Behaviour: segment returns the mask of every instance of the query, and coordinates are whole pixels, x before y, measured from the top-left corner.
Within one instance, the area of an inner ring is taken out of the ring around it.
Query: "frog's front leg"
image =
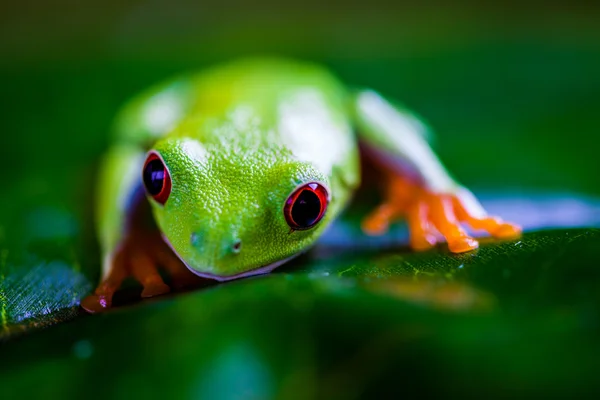
[[[170,249],[168,249],[157,233],[147,233],[137,229],[127,235],[114,253],[107,256],[108,272],[92,295],[85,298],[81,304],[85,310],[92,313],[99,312],[111,307],[113,295],[120,287],[125,278],[132,277],[143,286],[141,297],[151,297],[168,293],[171,289],[165,284],[158,271],[158,266],[164,265]]]
[[[476,229],[486,231],[496,238],[508,239],[518,237],[520,233],[520,228],[513,224],[505,222],[497,217],[492,217],[481,213],[482,209],[476,199],[468,190],[463,188],[456,194],[430,192],[423,184],[413,181],[405,175],[393,173],[390,169],[386,175],[384,182],[386,188],[383,203],[364,219],[362,227],[367,234],[375,235],[384,233],[392,222],[404,218],[409,226],[411,247],[416,250],[427,250],[437,243],[436,231],[446,238],[450,251],[457,253],[469,251],[478,247],[478,242],[467,234],[460,224],[465,223]]]
[[[173,288],[178,289],[195,286],[202,282],[202,278],[198,277],[190,272],[161,237],[159,230],[133,229],[123,241],[114,254],[108,256],[108,272],[92,295],[83,299],[81,305],[87,312],[94,313],[104,311],[112,306],[112,299],[114,294],[120,287],[125,278],[131,277],[142,285],[141,298],[147,298],[170,293],[170,286],[165,283],[159,273],[159,268],[163,268],[167,273]]]
[[[103,257],[103,277],[93,294],[82,300],[81,306],[86,310],[93,313],[103,311],[111,307],[113,296],[126,278],[131,277],[143,286],[142,297],[150,297],[168,293],[171,289],[165,284],[158,271],[159,266],[165,268],[169,273],[175,286],[184,286],[180,283],[192,275],[164,241],[152,217],[148,201],[144,196],[139,177],[144,152],[134,147],[122,146],[113,148],[107,155],[103,163],[99,177],[97,210],[98,230]]]
[[[478,230],[483,230],[498,238],[514,238],[520,236],[521,228],[517,225],[502,221],[499,217],[488,216],[483,208],[470,191],[456,183],[449,175],[431,149],[425,139],[428,135],[422,122],[409,112],[391,104],[373,91],[364,91],[357,95],[355,103],[355,115],[364,154],[372,160],[381,174],[385,189],[384,202],[365,218],[362,227],[365,232],[371,234],[380,234],[385,232],[390,224],[399,219],[406,219],[409,227],[411,247],[417,250],[426,250],[437,243],[437,231],[447,240],[450,251],[457,253],[469,251],[478,247],[478,242],[466,233],[461,224],[465,223]]]

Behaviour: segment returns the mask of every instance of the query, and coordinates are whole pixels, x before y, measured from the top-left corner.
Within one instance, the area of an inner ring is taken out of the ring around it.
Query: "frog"
[[[364,160],[368,160],[374,172],[369,179],[374,182],[382,201],[364,216],[361,227],[366,235],[383,235],[391,225],[403,220],[408,224],[410,249],[424,252],[445,241],[451,254],[477,250],[479,243],[466,226],[502,240],[516,239],[523,231],[519,225],[488,214],[473,193],[451,176],[431,147],[432,129],[413,111],[372,89],[349,87],[326,67],[313,62],[273,57],[255,57],[224,62],[197,72],[184,73],[150,87],[127,103],[116,116],[110,147],[102,159],[97,183],[96,226],[102,257],[102,276],[95,291],[80,302],[82,307],[92,314],[112,308],[113,296],[127,277],[140,282],[143,298],[163,295],[195,278],[225,281],[268,273],[311,248],[346,208],[364,179]],[[165,274],[172,278],[169,286],[164,281]]]

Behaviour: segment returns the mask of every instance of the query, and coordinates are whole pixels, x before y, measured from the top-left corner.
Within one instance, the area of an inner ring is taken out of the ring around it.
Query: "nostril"
[[[191,244],[194,246],[199,246],[200,242],[200,235],[197,233],[192,233],[191,236]]]
[[[232,249],[234,253],[239,253],[241,251],[241,247],[242,245],[241,240],[236,240],[232,246]]]

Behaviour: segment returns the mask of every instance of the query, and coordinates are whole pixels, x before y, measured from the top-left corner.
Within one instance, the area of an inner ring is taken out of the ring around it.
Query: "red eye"
[[[317,224],[324,216],[329,200],[329,195],[326,189],[320,184],[315,182],[311,182],[300,187],[293,192],[287,200],[284,209],[284,215],[289,226],[294,230],[305,230],[310,228]]]
[[[156,153],[151,152],[146,160],[143,171],[143,180],[147,193],[154,198],[154,200],[163,205],[166,203],[171,191],[171,180],[169,172],[161,158]]]

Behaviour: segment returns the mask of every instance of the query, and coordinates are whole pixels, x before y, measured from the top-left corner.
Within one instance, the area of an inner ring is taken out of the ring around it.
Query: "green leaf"
[[[547,394],[564,395],[597,389],[595,377],[598,365],[600,314],[599,230],[585,229],[533,233],[516,242],[486,244],[475,254],[453,255],[441,250],[420,254],[403,249],[366,252],[345,251],[319,256],[321,251],[273,274],[220,285],[76,320],[1,347],[4,361],[0,367],[3,394],[27,397],[42,387],[84,398],[94,386],[94,396],[109,398],[187,396],[230,398],[239,392],[253,398],[286,397],[347,397],[413,392],[423,395],[509,394],[518,386],[520,394],[535,395]],[[98,379],[111,382],[98,386]]]

